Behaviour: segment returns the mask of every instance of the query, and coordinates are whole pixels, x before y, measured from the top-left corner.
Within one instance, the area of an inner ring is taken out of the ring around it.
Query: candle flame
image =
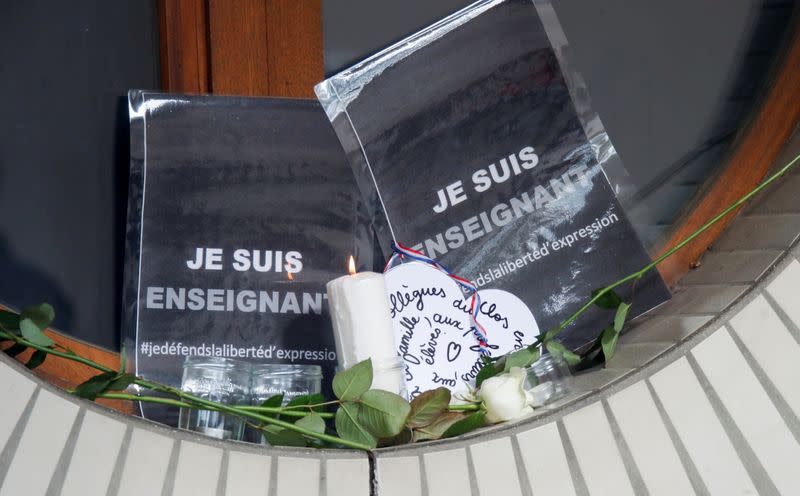
[[[352,275],[356,273],[356,266],[355,261],[353,256],[351,255],[348,260],[348,272],[351,276]]]
[[[294,279],[294,277],[292,273],[291,272],[287,272],[287,278],[289,281],[293,281]]]

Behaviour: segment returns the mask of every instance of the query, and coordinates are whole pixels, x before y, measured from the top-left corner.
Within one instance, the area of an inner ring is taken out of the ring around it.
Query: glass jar
[[[537,408],[543,406],[567,395],[571,388],[571,374],[568,366],[561,356],[557,357],[550,354],[544,354],[535,363],[526,369],[526,375],[524,387],[532,407]]]
[[[251,372],[249,363],[225,358],[190,356],[184,361],[181,389],[200,398],[229,405],[250,405]],[[215,411],[181,408],[178,426],[183,429],[199,432],[220,439],[243,440],[245,423],[241,418]]]
[[[252,405],[259,405],[269,398],[280,394],[284,395],[282,404],[285,406],[291,400],[299,396],[320,393],[322,380],[322,374],[321,367],[316,365],[282,364],[254,364],[251,369],[252,373],[251,386],[251,399]],[[260,443],[266,443],[260,432],[255,427],[248,427],[245,437],[249,442]]]
[[[322,375],[321,367],[316,365],[282,364],[256,364],[252,365],[251,399],[253,405],[258,405],[270,397],[283,393],[284,395],[283,401],[284,405],[298,396],[320,393],[321,389]]]

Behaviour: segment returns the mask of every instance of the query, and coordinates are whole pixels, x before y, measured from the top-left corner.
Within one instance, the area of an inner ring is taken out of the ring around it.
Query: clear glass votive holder
[[[214,357],[189,356],[184,363],[181,390],[204,399],[230,405],[250,405],[251,368],[249,363],[236,360]],[[220,439],[231,440],[244,440],[245,422],[240,418],[216,411],[182,408],[179,417],[179,428],[197,432]]]
[[[251,401],[254,406],[259,405],[269,398],[279,394],[283,394],[283,406],[298,396],[320,393],[323,375],[319,365],[282,364],[253,364],[251,370],[252,375],[251,382]],[[246,437],[248,441],[256,443],[265,443],[262,435],[256,428],[248,427]]]
[[[284,405],[298,396],[321,393],[322,371],[320,366],[316,365],[282,364],[253,364],[252,368],[251,397],[252,405],[258,405],[270,397],[280,394],[284,394],[283,403]]]
[[[526,376],[524,384],[524,388],[532,407],[537,408],[557,400],[567,395],[571,388],[572,377],[567,364],[561,357],[556,357],[550,354],[544,354],[536,362],[526,369]]]

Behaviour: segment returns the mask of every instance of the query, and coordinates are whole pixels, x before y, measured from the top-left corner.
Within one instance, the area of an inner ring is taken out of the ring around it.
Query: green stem
[[[234,407],[206,400],[169,386],[137,378],[133,383],[144,388],[169,394],[203,407],[207,409],[216,410],[240,417],[244,417],[292,430],[307,436],[353,448],[367,451],[371,448],[366,445],[326,434],[312,431],[288,422],[258,414],[250,411],[238,409]],[[101,372],[116,372],[116,371],[85,358],[38,345],[25,339],[5,331],[0,331],[0,337],[12,340],[18,343],[43,352],[69,360],[84,364]]]
[[[449,411],[476,411],[480,410],[481,405],[476,403],[472,403],[468,404],[463,404],[449,405]]]
[[[80,356],[76,354],[63,352],[50,348],[38,345],[14,334],[6,331],[0,331],[0,337],[12,340],[19,344],[62,358],[81,363],[102,372],[116,372],[116,370],[106,367],[89,359]]]
[[[176,396],[192,403],[230,414],[255,420],[265,423],[274,425],[294,431],[307,436],[357,449],[368,451],[370,447],[366,445],[334,436],[309,430],[291,423],[234,407],[206,400],[178,389],[142,379],[137,379],[132,383],[151,390],[163,392]]]
[[[337,405],[341,404],[341,400],[334,400],[332,401],[324,402],[322,403],[301,405],[297,405],[282,407],[284,411],[290,410],[305,409],[311,409],[331,405]]]
[[[203,410],[208,408],[173,399],[151,396],[141,396],[125,393],[101,393],[98,398],[106,399],[132,401],[160,404],[182,408],[187,408]],[[240,405],[233,405],[238,410],[250,411],[257,413],[265,413],[280,414],[293,417],[305,417],[308,412],[294,411],[288,411],[284,408],[280,407],[267,407]],[[334,414],[326,412],[315,412],[323,418],[335,418]]]
[[[607,286],[601,290],[576,312],[557,327],[547,332],[544,338],[538,337],[536,342],[530,346],[536,346],[544,341],[551,339],[557,335],[573,322],[607,293],[628,282],[639,279],[662,262],[691,242],[719,221],[728,215],[772,183],[784,175],[800,161],[800,155],[798,155],[774,174],[770,176],[756,187],[708,221],[696,231],[641,269]]]

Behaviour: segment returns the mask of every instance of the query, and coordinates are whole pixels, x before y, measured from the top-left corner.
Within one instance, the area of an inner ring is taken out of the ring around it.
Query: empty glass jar
[[[319,393],[321,389],[322,375],[321,367],[316,365],[276,364],[253,364],[252,369],[252,377],[251,396],[253,405],[258,405],[267,399],[278,394],[284,393],[284,405],[297,396]]]
[[[230,359],[210,357],[194,357],[187,357],[184,363],[181,389],[200,398],[230,405],[250,405],[251,367],[249,363]],[[181,408],[179,423],[180,428],[199,432],[220,439],[243,440],[245,423],[241,418],[214,411]]]
[[[571,374],[565,361],[560,357],[555,357],[550,354],[545,354],[526,370],[526,376],[524,387],[532,407],[537,408],[566,396],[571,387]]]

